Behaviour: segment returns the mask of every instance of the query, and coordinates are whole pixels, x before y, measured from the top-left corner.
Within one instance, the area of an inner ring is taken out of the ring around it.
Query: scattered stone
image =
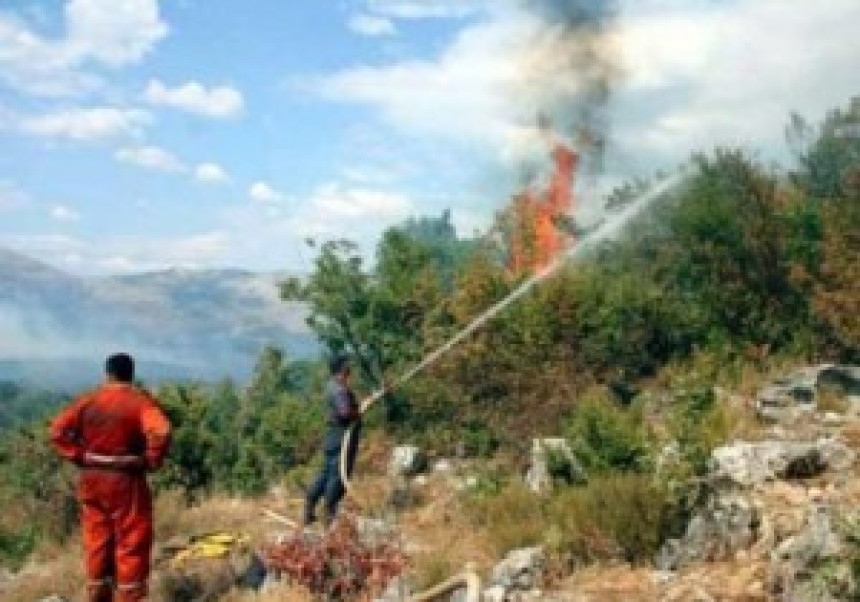
[[[482,593],[482,598],[483,602],[505,602],[507,593],[503,586],[496,585],[485,589]]]
[[[425,475],[420,475],[416,477],[415,477],[413,481],[413,483],[417,486],[423,487],[427,484],[429,480],[427,476]]]
[[[656,584],[665,584],[671,581],[676,577],[676,573],[672,571],[664,570],[657,570],[652,572],[651,576],[652,580]]]
[[[813,569],[824,560],[838,556],[842,549],[841,539],[832,527],[830,513],[826,506],[813,506],[810,511],[805,527],[798,533],[785,539],[771,554],[771,579],[770,588],[772,592],[778,592],[789,600],[811,600],[806,594]],[[833,599],[819,597],[815,600]]]
[[[436,461],[433,465],[433,471],[437,473],[449,473],[453,471],[453,465],[451,461],[447,459],[441,459]]]
[[[747,549],[757,540],[760,520],[760,511],[747,496],[730,492],[711,499],[705,508],[691,520],[683,537],[679,539],[670,539],[663,546],[654,560],[658,570],[671,571],[688,566],[694,562],[720,560],[732,558],[738,550]]]
[[[356,519],[356,526],[358,533],[358,538],[361,544],[370,548],[389,541],[396,535],[396,528],[393,523],[382,519],[369,518],[358,516]]]
[[[413,505],[415,501],[415,496],[412,489],[412,481],[402,476],[392,477],[393,482],[387,503],[393,508],[397,510],[403,510]]]
[[[822,424],[826,426],[839,426],[845,423],[845,419],[840,415],[834,412],[827,412],[822,415],[820,419]]]
[[[824,389],[850,396],[860,394],[860,366],[844,366],[829,364],[821,365],[801,368],[775,380],[759,393],[756,403],[757,414],[762,418],[779,422],[795,420],[800,417],[815,410],[818,391]]]
[[[672,441],[662,447],[655,461],[655,468],[658,476],[670,471],[682,461],[682,455],[680,446],[677,441]]]
[[[835,471],[846,470],[853,465],[856,454],[849,448],[834,438],[823,438],[811,443],[782,441],[738,442],[715,449],[711,459],[711,479],[716,483],[722,482],[743,487],[754,486],[774,479],[802,479],[816,476],[828,470]]]
[[[409,597],[412,593],[411,587],[407,579],[403,575],[395,577],[388,585],[382,595],[376,598],[374,602],[401,602]]]
[[[515,591],[523,592],[536,589],[540,584],[542,579],[546,560],[543,548],[539,547],[532,547],[510,551],[502,561],[493,568],[491,575],[490,588],[501,587],[507,595]]]
[[[832,527],[829,511],[825,506],[814,506],[810,511],[806,527],[797,535],[788,538],[779,545],[774,552],[774,559],[780,562],[789,562],[798,567],[806,567],[819,560],[839,555],[841,548],[841,540]]]
[[[264,585],[268,576],[268,572],[264,563],[257,553],[253,553],[250,558],[248,563],[244,570],[239,572],[237,583],[242,588],[257,590],[261,589]]]
[[[417,446],[411,445],[402,445],[394,448],[389,466],[389,476],[394,477],[410,477],[418,474],[426,468],[426,459]]]
[[[534,493],[543,493],[552,488],[553,478],[561,476],[572,482],[584,482],[585,474],[580,464],[575,457],[567,441],[562,438],[539,438],[533,440],[530,467],[525,478],[528,486]]]
[[[40,599],[39,602],[68,602],[68,598],[55,594]]]

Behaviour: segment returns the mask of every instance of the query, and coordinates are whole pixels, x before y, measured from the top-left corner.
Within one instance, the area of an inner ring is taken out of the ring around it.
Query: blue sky
[[[77,273],[114,273],[178,266],[303,270],[311,257],[301,244],[305,237],[353,237],[369,252],[382,229],[413,214],[437,214],[450,206],[461,232],[483,227],[528,174],[547,160],[547,141],[535,132],[536,114],[561,115],[582,101],[581,85],[594,65],[573,65],[554,60],[566,52],[555,24],[533,7],[551,0],[337,0],[312,2],[275,0],[7,0],[0,2],[0,243]],[[606,106],[609,148],[605,169],[579,184],[583,206],[598,207],[601,193],[623,178],[673,166],[694,150],[741,143],[766,159],[786,160],[781,128],[792,110],[816,119],[860,92],[860,43],[855,31],[860,15],[857,0],[688,0],[627,0],[599,42],[612,69],[610,98]]]

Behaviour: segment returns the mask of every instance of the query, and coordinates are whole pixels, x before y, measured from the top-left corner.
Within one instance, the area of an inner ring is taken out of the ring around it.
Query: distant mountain
[[[239,270],[195,270],[177,269],[124,276],[100,277],[77,277],[17,253],[0,248],[0,378],[38,382],[42,385],[76,387],[98,380],[102,358],[114,350],[130,350],[141,360],[140,376],[151,379],[186,377],[210,379],[228,376],[241,380],[246,379],[262,346],[271,344],[283,348],[294,357],[305,357],[317,349],[316,340],[304,324],[305,308],[299,304],[286,304],[278,298],[277,284],[280,274],[260,274]]]

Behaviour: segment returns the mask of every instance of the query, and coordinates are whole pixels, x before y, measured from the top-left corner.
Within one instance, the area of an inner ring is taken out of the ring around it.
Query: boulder
[[[663,546],[654,561],[659,571],[673,571],[697,562],[730,559],[737,551],[749,548],[757,540],[760,521],[760,511],[749,497],[737,493],[729,492],[712,498],[703,510],[696,514],[690,522],[683,537],[679,539],[670,539]]]
[[[771,552],[770,587],[771,591],[791,600],[835,600],[843,597],[832,597],[819,587],[810,587],[814,578],[814,571],[822,562],[840,555],[843,545],[840,537],[833,528],[829,509],[824,506],[816,505],[811,508],[804,528],[799,532],[785,539]],[[837,575],[833,575],[831,586],[837,585]],[[850,574],[848,580],[849,584],[851,580]]]
[[[561,475],[555,473],[563,473],[564,477],[573,482],[581,482],[585,480],[585,473],[566,440],[562,438],[539,438],[533,440],[530,465],[525,478],[528,487],[535,493],[542,493],[552,489],[553,477]]]
[[[826,437],[813,442],[799,442],[772,440],[757,442],[738,442],[715,449],[710,460],[710,478],[715,485],[726,484],[747,487],[778,479],[799,479],[812,477],[827,471],[839,471],[848,469],[854,464],[856,453],[835,438]]]
[[[502,561],[493,568],[489,585],[489,589],[500,588],[504,591],[506,596],[514,592],[526,592],[540,587],[544,572],[546,559],[543,547],[531,547],[510,551]]]
[[[795,419],[815,410],[818,391],[823,389],[835,391],[848,396],[860,395],[860,366],[845,366],[830,364],[824,364],[817,366],[801,368],[776,379],[759,393],[756,403],[757,414],[762,418],[775,421],[783,421]]]
[[[389,476],[394,477],[409,477],[417,475],[426,468],[426,459],[417,446],[411,445],[402,445],[394,448],[389,465]]]

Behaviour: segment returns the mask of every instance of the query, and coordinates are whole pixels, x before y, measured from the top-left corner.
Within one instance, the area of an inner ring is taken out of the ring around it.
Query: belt
[[[145,465],[144,458],[139,455],[108,455],[86,452],[84,455],[82,466],[86,469],[107,470],[126,472],[137,472],[143,470]]]

